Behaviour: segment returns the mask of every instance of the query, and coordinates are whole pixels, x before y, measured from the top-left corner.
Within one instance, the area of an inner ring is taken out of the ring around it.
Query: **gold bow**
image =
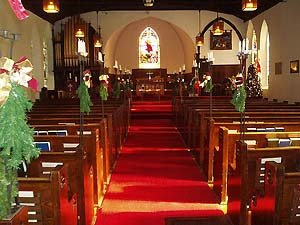
[[[13,60],[6,57],[1,57],[0,60],[0,107],[2,107],[8,99],[11,88],[11,82],[14,82],[26,87],[28,87],[28,81],[32,79],[28,74],[32,71],[33,67],[31,63],[27,58],[23,57],[19,60],[20,61],[14,62]]]
[[[11,86],[9,76],[5,73],[1,73],[0,76],[0,107],[2,107],[7,100],[11,89]]]

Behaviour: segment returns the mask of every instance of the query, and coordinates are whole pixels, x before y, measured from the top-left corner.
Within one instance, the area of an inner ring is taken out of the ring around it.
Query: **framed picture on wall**
[[[292,60],[294,61],[290,61],[290,73],[299,73],[299,60]]]
[[[279,62],[275,63],[275,75],[279,75],[282,74],[282,62]]]
[[[230,30],[231,31],[226,31],[221,35],[213,35],[212,31],[211,33],[210,31],[210,49],[213,50],[232,50],[232,31]]]

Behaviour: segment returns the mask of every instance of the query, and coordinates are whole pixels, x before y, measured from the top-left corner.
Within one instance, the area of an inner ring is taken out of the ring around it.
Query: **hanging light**
[[[100,35],[95,35],[94,38],[95,38],[94,41],[95,39],[94,43],[94,47],[97,48],[101,48],[102,47],[102,43],[100,37],[96,37]]]
[[[213,35],[222,35],[224,32],[224,21],[223,21],[219,19],[213,24],[213,28],[212,31]]]
[[[43,10],[47,13],[58,13],[60,10],[59,4],[59,0],[43,0]]]
[[[98,10],[97,13],[97,23],[98,35],[97,32],[94,36],[94,47],[97,48],[101,48],[103,44],[102,43],[101,35],[100,30],[100,26],[98,24]]]
[[[258,0],[242,0],[242,10],[245,11],[253,11],[257,10],[258,2]]]
[[[196,46],[199,46],[200,47],[204,45],[204,36],[201,36],[200,34],[196,36]]]
[[[145,8],[146,7],[152,7],[154,3],[154,0],[143,0]]]
[[[84,29],[84,25],[80,24],[76,24],[75,27],[75,37],[80,38],[84,38],[85,36]]]

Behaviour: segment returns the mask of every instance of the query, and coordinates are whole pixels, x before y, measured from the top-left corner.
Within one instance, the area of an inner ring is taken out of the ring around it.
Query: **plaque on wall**
[[[211,33],[210,31],[210,49],[213,50],[232,50],[232,31],[230,30],[231,31],[226,31],[221,35],[213,35],[212,31]]]
[[[275,63],[275,74],[278,75],[282,74],[282,62],[279,62]]]

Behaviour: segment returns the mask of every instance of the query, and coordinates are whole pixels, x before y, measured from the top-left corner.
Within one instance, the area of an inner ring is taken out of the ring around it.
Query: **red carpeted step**
[[[223,215],[216,202],[215,196],[207,184],[202,174],[182,141],[180,135],[170,119],[136,119],[131,122],[130,132],[111,179],[111,182],[103,203],[102,209],[98,212],[97,225],[163,225],[166,217]]]

